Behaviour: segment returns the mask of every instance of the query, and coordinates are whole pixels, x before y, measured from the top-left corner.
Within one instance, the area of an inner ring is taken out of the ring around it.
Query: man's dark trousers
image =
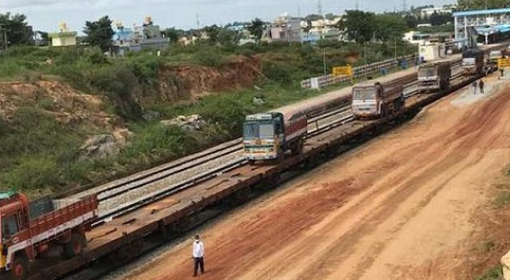
[[[199,258],[194,258],[194,276],[196,276],[198,271],[199,265],[201,273],[204,273],[204,261],[203,257]]]

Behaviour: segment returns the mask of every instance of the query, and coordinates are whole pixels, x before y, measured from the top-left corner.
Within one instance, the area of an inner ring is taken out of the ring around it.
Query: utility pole
[[[318,0],[318,14],[321,15],[322,15],[322,5],[321,0]]]
[[[397,59],[397,39],[395,36],[394,41],[395,39],[394,43],[395,41],[394,50],[394,56],[396,61]]]
[[[200,29],[200,20],[199,13],[197,13],[196,16],[197,29]]]
[[[356,1],[355,6],[355,10],[359,10],[359,5],[358,1]]]
[[[403,0],[403,9],[404,13],[407,12],[407,0]]]
[[[327,74],[326,59],[326,49],[324,46],[323,51],[323,66],[324,76],[328,75]]]
[[[8,46],[7,29],[5,26],[6,25],[0,25],[0,28],[3,32],[3,36],[4,50],[7,50]]]

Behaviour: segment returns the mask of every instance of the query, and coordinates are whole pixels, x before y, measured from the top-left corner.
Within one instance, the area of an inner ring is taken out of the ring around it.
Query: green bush
[[[482,276],[478,278],[476,279],[478,280],[504,280],[503,276],[502,267],[500,266],[496,266],[498,267],[493,268],[488,271]]]
[[[269,61],[264,61],[263,64],[263,73],[265,77],[274,81],[278,82],[282,84],[291,84],[293,83],[292,72],[293,69],[289,66],[284,64],[285,63],[276,63]]]
[[[54,187],[55,182],[58,181],[59,172],[57,164],[54,159],[47,157],[38,157],[28,156],[20,159],[18,164],[8,173],[3,178],[3,183],[10,188],[28,190],[40,189],[50,187]]]
[[[110,68],[106,68],[96,71],[91,81],[91,85],[101,91],[107,96],[114,107],[115,113],[125,119],[134,121],[141,120],[143,114],[142,109],[135,99],[136,95],[141,93],[141,89],[137,78],[132,71],[131,71],[126,67],[122,65],[118,65],[112,69]]]
[[[221,53],[218,49],[214,48],[210,48],[208,49],[203,49],[195,53],[194,56],[195,59],[198,64],[209,67],[219,67],[225,64],[226,60],[226,59],[225,55]]]

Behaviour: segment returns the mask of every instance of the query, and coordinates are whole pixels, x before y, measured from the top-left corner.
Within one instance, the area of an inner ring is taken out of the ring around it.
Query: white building
[[[431,8],[422,8],[420,12],[422,17],[428,17],[434,14],[434,13],[441,14],[452,13],[453,11],[451,7],[433,7]]]

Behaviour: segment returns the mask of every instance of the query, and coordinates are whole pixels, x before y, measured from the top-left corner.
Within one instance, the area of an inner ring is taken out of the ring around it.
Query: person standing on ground
[[[475,80],[472,84],[473,94],[476,94],[476,90],[478,86],[477,82]]]
[[[200,270],[203,275],[204,271],[204,245],[202,241],[200,239],[199,235],[196,235],[193,244],[193,249],[194,269],[194,275],[192,276],[196,277],[198,272],[198,268],[200,267]]]
[[[482,94],[484,93],[484,86],[485,84],[483,80],[484,79],[480,80],[479,85],[481,95]]]

